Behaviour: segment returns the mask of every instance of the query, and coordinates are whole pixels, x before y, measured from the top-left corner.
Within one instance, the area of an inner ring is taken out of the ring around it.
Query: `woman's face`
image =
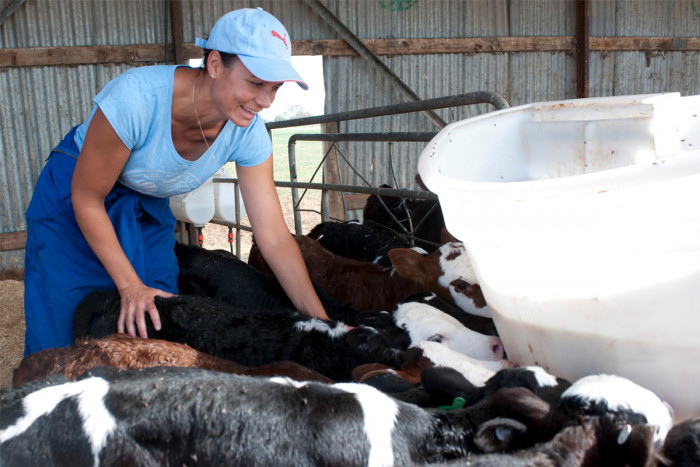
[[[216,72],[216,79],[213,86],[212,95],[219,111],[239,127],[247,127],[258,112],[269,107],[275,99],[277,92],[284,82],[268,82],[255,77],[243,64],[240,60],[235,60],[232,67],[218,66]]]

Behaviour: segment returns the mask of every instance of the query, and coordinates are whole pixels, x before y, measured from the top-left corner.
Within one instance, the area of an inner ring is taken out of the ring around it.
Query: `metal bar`
[[[387,196],[395,196],[415,199],[438,200],[437,195],[432,192],[402,188],[397,189],[393,188],[377,187],[367,187],[351,185],[336,184],[316,183],[276,181],[275,186],[285,188],[300,188],[324,190],[339,191],[345,191],[354,193],[373,194]],[[225,179],[213,179],[213,183],[238,183],[237,178]]]
[[[235,216],[236,224],[240,226],[241,218],[241,207],[240,186],[237,182],[234,186],[235,201]],[[235,236],[236,242],[236,257],[241,258],[241,229],[237,228]]]
[[[329,190],[323,190],[321,196],[321,218],[322,222],[328,222],[330,219],[330,211]],[[301,235],[301,231],[297,231],[297,234]]]
[[[297,207],[299,203],[298,187],[292,187],[292,203],[295,227],[296,234],[301,234],[302,228],[301,221],[301,217],[298,211]],[[293,183],[297,181],[295,150],[295,144],[291,140],[288,146],[288,151],[290,175],[290,179]]]
[[[290,144],[297,141],[330,141],[334,142],[341,141],[386,141],[393,142],[397,141],[406,142],[429,142],[438,132],[385,132],[383,133],[340,133],[294,134],[289,139]]]
[[[415,112],[427,109],[445,108],[464,105],[489,104],[499,110],[510,107],[508,103],[501,95],[487,91],[476,92],[444,97],[428,99],[421,101],[403,103],[324,115],[301,118],[277,122],[267,122],[266,126],[268,130],[291,127],[351,120]]]
[[[10,17],[26,0],[12,0],[8,2],[0,12],[0,25],[2,25],[6,19]]]
[[[438,132],[385,132],[383,133],[347,133],[341,134],[335,133],[313,134],[294,134],[289,138],[288,147],[290,170],[290,179],[293,183],[297,181],[296,170],[296,162],[295,153],[296,141],[389,141],[429,142]],[[300,202],[298,192],[298,188],[294,187],[292,189],[293,214],[296,234],[301,235],[302,229],[301,213],[297,208]],[[323,189],[321,212],[322,220],[326,221],[329,216],[329,205],[328,192]]]
[[[329,25],[335,29],[338,33],[357,53],[382,74],[403,94],[407,97],[415,101],[420,101],[421,97],[419,96],[405,83],[383,62],[322,3],[318,0],[304,0],[317,14],[327,21]],[[440,129],[446,126],[446,122],[439,117],[434,111],[425,109],[421,111],[428,119]]]

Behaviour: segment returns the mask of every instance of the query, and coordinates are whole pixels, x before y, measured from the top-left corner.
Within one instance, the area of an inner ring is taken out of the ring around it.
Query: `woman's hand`
[[[126,332],[132,336],[137,336],[136,331],[138,328],[138,335],[144,338],[148,338],[145,314],[148,313],[154,328],[157,331],[161,329],[161,324],[160,317],[154,302],[154,296],[166,297],[165,298],[174,296],[174,294],[146,286],[141,282],[130,284],[124,288],[119,290],[121,301],[120,315],[118,321],[118,333],[124,333],[126,327]]]
[[[325,320],[330,320],[314,289],[301,253],[285,222],[273,178],[272,155],[264,162],[254,167],[245,167],[237,166],[237,173],[240,183],[242,195],[245,201],[247,214],[259,249],[286,293],[298,311],[308,316]]]

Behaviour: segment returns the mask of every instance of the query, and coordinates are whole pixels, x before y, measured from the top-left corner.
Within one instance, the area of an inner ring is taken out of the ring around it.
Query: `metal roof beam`
[[[10,0],[0,12],[0,25],[2,25],[6,19],[12,15],[26,0]]]

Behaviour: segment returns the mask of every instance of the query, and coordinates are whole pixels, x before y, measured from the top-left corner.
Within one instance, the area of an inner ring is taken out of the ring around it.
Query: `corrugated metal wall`
[[[26,230],[24,214],[46,155],[65,133],[89,114],[92,97],[111,79],[130,65],[89,65],[54,67],[0,68],[0,143],[3,149],[0,171],[0,234]],[[508,36],[573,36],[575,31],[575,2],[554,0],[420,0],[408,3],[385,0],[323,0],[324,4],[359,38],[434,38]],[[511,53],[403,55],[381,57],[385,64],[423,99],[483,90],[503,94],[511,105],[575,97],[575,59],[570,52],[523,52]],[[28,0],[0,25],[0,48],[26,47],[147,44],[163,43],[168,34],[166,0]],[[700,94],[700,64],[697,52],[668,52],[660,53],[591,51],[589,58],[589,95],[598,96],[678,91],[685,95]],[[642,0],[592,0],[590,6],[590,35],[595,36],[641,36],[700,37],[700,17],[694,7],[700,4],[697,0],[658,1]],[[338,39],[337,34],[302,0],[233,1],[229,0],[183,0],[183,41],[190,42],[208,32],[216,19],[226,12],[240,7],[261,6],[283,20],[293,39]],[[393,85],[360,57],[324,57],[327,113],[406,102]],[[421,144],[363,144],[344,148],[345,153],[375,186],[390,181],[389,160],[397,172],[398,187],[414,187],[413,175]],[[405,115],[342,123],[341,132],[386,131],[429,131],[437,129],[422,115]],[[493,109],[488,105],[436,111],[448,123]],[[0,252],[0,270],[23,267],[23,251]],[[358,183],[353,176],[344,175],[343,183]]]

